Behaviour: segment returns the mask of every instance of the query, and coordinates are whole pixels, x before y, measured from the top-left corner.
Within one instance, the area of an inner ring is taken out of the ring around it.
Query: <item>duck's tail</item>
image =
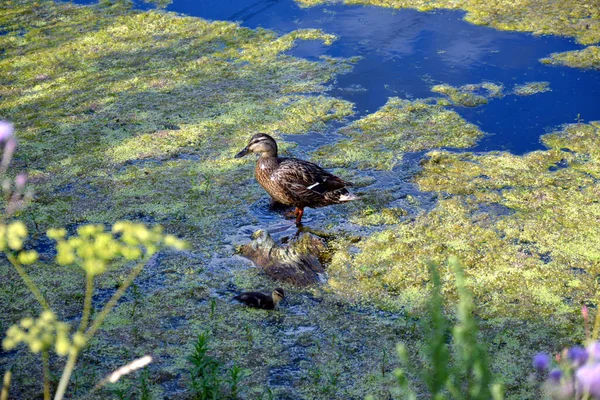
[[[338,200],[341,202],[346,202],[350,201],[357,200],[359,197],[351,193],[341,194]]]

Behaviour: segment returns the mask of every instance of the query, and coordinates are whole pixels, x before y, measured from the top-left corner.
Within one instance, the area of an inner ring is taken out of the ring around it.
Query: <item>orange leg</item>
[[[296,219],[296,225],[301,225],[301,221],[303,214],[303,208],[299,208],[297,206],[295,211]]]

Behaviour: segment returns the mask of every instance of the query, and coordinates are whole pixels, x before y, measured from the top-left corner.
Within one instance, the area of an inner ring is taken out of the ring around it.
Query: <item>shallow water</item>
[[[396,11],[371,7],[330,6],[301,9],[292,1],[217,1],[175,0],[169,10],[210,19],[241,21],[242,25],[252,28],[260,26],[283,33],[302,28],[319,28],[339,36],[339,40],[329,47],[317,42],[302,42],[290,53],[314,60],[323,55],[338,57],[363,56],[351,73],[339,76],[332,84],[330,95],[352,101],[356,106],[356,118],[375,111],[386,102],[388,97],[419,98],[433,96],[429,88],[436,83],[447,83],[457,86],[486,80],[504,84],[508,92],[514,84],[540,80],[549,81],[552,91],[528,97],[508,96],[477,108],[455,108],[464,118],[479,125],[487,134],[475,150],[505,149],[518,153],[540,148],[539,136],[556,125],[574,121],[579,113],[586,121],[600,118],[600,110],[595,103],[600,96],[600,74],[596,72],[546,66],[536,60],[553,52],[580,48],[572,40],[553,37],[534,37],[528,34],[503,32],[462,22],[462,12],[443,11],[432,13],[420,13],[413,10]],[[343,353],[345,358],[334,364],[355,366],[358,372],[364,371],[355,354],[374,354],[378,348],[390,348],[403,337],[400,333],[413,332],[414,321],[402,314],[382,311],[364,306],[340,304],[333,295],[317,299],[309,293],[291,293],[281,314],[242,313],[248,325],[265,337],[281,339],[281,352],[287,360],[269,368],[268,380],[270,387],[292,391],[300,379],[309,376],[311,369],[301,363],[317,363],[317,358],[306,354],[304,336],[310,336],[317,345],[342,335],[351,342],[347,324],[376,328],[372,334],[357,332],[353,338],[358,342],[347,348],[332,344],[327,348],[315,347],[319,353],[329,351],[331,360]],[[169,272],[168,260],[160,259],[138,279],[139,291],[158,298],[157,290],[170,291],[176,281],[190,281],[184,304],[190,304],[194,312],[162,320],[162,326],[179,330],[182,337],[191,338],[198,330],[191,332],[187,326],[195,324],[196,315],[207,314],[211,301],[217,301],[223,320],[231,319],[233,306],[229,304],[233,295],[244,289],[265,288],[266,283],[243,272],[253,268],[251,262],[233,254],[236,246],[250,240],[250,235],[258,229],[267,229],[276,240],[296,233],[295,223],[268,209],[268,200],[265,194],[260,200],[248,205],[251,215],[226,224],[235,228],[217,239],[221,248],[217,254],[184,253],[181,257],[194,260],[192,271],[182,275]],[[390,190],[395,198],[385,206],[403,208],[411,214],[419,210],[405,201],[407,195],[418,198],[420,208],[431,207],[435,201],[435,194],[418,192],[414,184],[407,182],[419,167],[418,162],[423,153],[407,154],[403,161],[391,171],[360,171],[361,178],[370,177],[374,183],[364,189],[372,192]],[[309,157],[310,152],[324,143],[337,140],[340,136],[334,132],[320,133],[312,132],[304,135],[285,135],[285,140],[299,143],[292,151],[294,156]],[[304,220],[306,225],[321,229],[337,214],[352,215],[342,206],[308,210]],[[355,226],[344,218],[334,229],[356,233],[379,228]],[[163,160],[148,159],[124,163],[123,170],[146,164],[151,168],[163,164]],[[178,376],[161,383],[171,396],[178,391]],[[115,289],[103,288],[98,290],[95,301],[104,302]],[[376,344],[368,343],[369,350],[362,351],[364,337],[383,338]],[[200,158],[195,154],[180,154],[177,159],[194,161]],[[378,331],[382,325],[389,330],[387,336]],[[507,210],[500,208],[491,211],[500,215]],[[148,217],[142,214],[131,217],[138,220]],[[74,192],[73,187],[64,187],[66,193]],[[284,394],[277,398],[299,398]]]
[[[552,91],[529,96],[509,96],[499,99],[491,99],[489,104],[475,108],[460,107],[456,109],[467,120],[480,126],[487,134],[474,149],[478,151],[505,150],[518,154],[542,148],[539,137],[556,126],[576,121],[579,115],[585,121],[600,120],[600,108],[597,103],[600,96],[600,76],[599,72],[543,65],[537,60],[551,53],[583,48],[571,39],[549,36],[535,36],[526,33],[506,32],[470,24],[462,20],[464,13],[459,11],[440,11],[424,13],[413,10],[394,10],[376,7],[352,6],[320,6],[302,9],[294,1],[262,0],[199,1],[191,0],[174,0],[167,10],[208,19],[236,21],[249,28],[261,27],[274,30],[281,34],[303,28],[319,28],[340,38],[330,47],[317,42],[302,42],[290,53],[309,59],[316,59],[323,55],[337,57],[363,57],[349,74],[339,76],[332,86],[330,95],[354,102],[358,117],[373,112],[386,103],[388,97],[421,98],[435,95],[429,90],[433,84],[446,83],[455,86],[486,81],[504,84],[507,93],[516,84],[534,81],[549,81]],[[149,9],[148,5],[140,2],[140,8]]]

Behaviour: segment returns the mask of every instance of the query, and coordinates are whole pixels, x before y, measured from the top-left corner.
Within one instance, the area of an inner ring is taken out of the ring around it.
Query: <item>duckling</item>
[[[278,157],[278,150],[276,141],[270,135],[259,133],[252,136],[247,146],[234,157],[239,159],[249,153],[258,153],[259,157],[255,169],[255,176],[260,185],[264,188],[274,201],[286,205],[295,206],[296,225],[300,226],[305,206],[313,208],[342,203],[357,199],[356,195],[350,194],[346,188],[354,184],[344,180],[326,171],[314,163],[294,158],[284,158]]]
[[[246,292],[234,297],[233,299],[241,302],[251,307],[252,307],[270,310],[277,308],[280,301],[285,298],[285,294],[283,288],[275,288],[271,295],[258,292]]]

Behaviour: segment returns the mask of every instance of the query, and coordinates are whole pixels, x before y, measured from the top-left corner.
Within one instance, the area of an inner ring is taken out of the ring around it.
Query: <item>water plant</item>
[[[57,319],[58,311],[54,311],[40,288],[30,276],[27,269],[38,261],[38,252],[31,248],[28,230],[25,224],[20,220],[5,221],[26,205],[29,195],[24,194],[25,179],[18,175],[13,186],[8,178],[4,180],[5,204],[4,217],[0,223],[0,250],[14,268],[42,310],[40,317],[23,317],[20,322],[9,327],[1,344],[5,350],[10,350],[21,344],[27,345],[32,353],[41,354],[43,369],[43,387],[44,399],[51,399],[49,351],[67,359],[53,399],[62,400],[79,355],[97,332],[108,315],[153,255],[165,248],[184,249],[186,244],[172,235],[164,234],[160,225],[150,229],[142,224],[126,221],[116,222],[108,232],[104,226],[91,224],[78,227],[76,234],[68,236],[65,228],[48,229],[47,236],[56,242],[54,262],[65,267],[78,266],[85,276],[85,293],[79,326],[72,335],[70,325]],[[120,265],[129,266],[124,280],[96,315],[92,318],[94,286],[97,277]],[[0,176],[6,173],[16,146],[12,124],[0,121],[0,140],[4,148],[0,169]],[[10,373],[6,376],[6,392],[10,383]]]
[[[476,107],[488,103],[488,99],[493,98],[500,98],[504,96],[503,91],[503,86],[490,82],[484,82],[479,84],[469,84],[458,87],[454,87],[447,84],[434,85],[431,89],[432,92],[445,95],[450,101],[452,105],[467,107]]]
[[[551,91],[549,82],[528,82],[520,85],[516,85],[513,89],[513,93],[520,96],[527,96],[545,92]]]
[[[539,60],[545,64],[559,65],[585,69],[600,69],[600,46],[589,46],[583,49],[557,53],[553,53],[546,57]]]
[[[394,373],[401,389],[403,398],[416,399],[417,395],[410,383],[409,376],[417,374],[426,386],[427,398],[439,400],[446,399],[462,399],[499,400],[503,398],[502,386],[494,381],[486,348],[479,337],[479,330],[474,314],[475,309],[472,296],[466,285],[463,271],[456,257],[449,257],[447,266],[453,271],[458,292],[457,321],[450,332],[450,319],[445,315],[443,289],[437,264],[429,261],[428,265],[432,286],[427,306],[427,312],[422,322],[422,327],[425,333],[422,368],[411,367],[413,364],[407,347],[403,344],[399,344],[397,350],[402,367],[395,370]],[[453,340],[449,346],[449,336]]]
[[[246,374],[246,370],[241,368],[234,363],[230,368],[226,368],[222,362],[208,354],[209,350],[209,341],[211,336],[209,332],[204,332],[199,334],[192,352],[187,358],[191,366],[189,371],[190,375],[190,384],[195,400],[238,399],[239,385],[241,381]]]
[[[433,99],[424,99],[412,101],[391,97],[378,111],[353,122],[338,131],[348,137],[332,145],[323,146],[313,153],[313,159],[324,162],[327,166],[346,167],[350,166],[366,169],[370,168],[387,170],[392,169],[401,158],[404,152],[417,151],[445,146],[462,148],[472,146],[483,134],[476,125],[467,122],[457,113],[439,105]]]

